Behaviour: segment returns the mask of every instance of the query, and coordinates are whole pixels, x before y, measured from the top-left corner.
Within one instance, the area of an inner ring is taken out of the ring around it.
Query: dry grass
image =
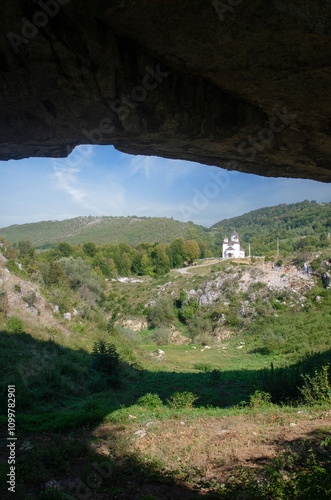
[[[331,412],[322,412],[318,415],[309,415],[308,412],[285,413],[277,408],[273,412],[242,414],[236,416],[216,418],[215,417],[192,420],[188,417],[163,421],[153,421],[139,426],[134,424],[134,420],[120,429],[112,424],[103,425],[94,432],[94,438],[98,443],[96,448],[99,454],[120,456],[123,452],[141,457],[145,462],[156,461],[162,464],[164,470],[175,472],[179,469],[194,477],[206,480],[215,479],[220,483],[242,467],[261,468],[280,452],[286,449],[289,443],[307,439],[317,430],[323,429],[329,431],[331,427]],[[112,438],[116,433],[117,439]]]

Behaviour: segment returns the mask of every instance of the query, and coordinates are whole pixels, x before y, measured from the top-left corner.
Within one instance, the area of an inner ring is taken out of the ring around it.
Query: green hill
[[[174,239],[179,238],[187,239],[192,237],[203,236],[207,233],[207,229],[192,223],[184,223],[169,218],[143,217],[90,217],[79,217],[62,221],[48,221],[19,225],[14,225],[0,229],[0,236],[11,243],[28,240],[37,248],[49,248],[54,247],[60,242],[67,242],[71,244],[82,244],[90,240],[99,246],[108,243],[126,243],[130,245],[136,245],[142,242],[151,243],[157,242],[170,244]]]
[[[300,250],[318,248],[320,243],[326,243],[327,235],[331,230],[331,203],[320,203],[305,201],[292,204],[281,204],[276,206],[263,208],[229,219],[225,219],[213,225],[210,229],[214,234],[215,240],[220,243],[225,234],[229,235],[233,229],[237,230],[240,236],[240,240],[247,249],[247,243],[251,243],[253,251],[255,255],[261,255],[275,250],[277,237],[280,241],[280,249],[289,253],[295,250]]]

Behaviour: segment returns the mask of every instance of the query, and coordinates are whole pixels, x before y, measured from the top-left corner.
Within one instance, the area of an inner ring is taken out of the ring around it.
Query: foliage
[[[97,251],[97,248],[94,242],[89,241],[83,244],[82,248],[84,252],[84,253],[90,257],[94,257]]]
[[[91,359],[91,368],[107,376],[108,380],[112,383],[118,383],[120,380],[120,374],[121,370],[119,354],[117,352],[115,345],[101,340],[94,343],[93,348]]]
[[[115,327],[115,324],[117,320],[119,312],[119,306],[118,306],[113,309],[111,318],[109,320],[107,326],[107,331],[110,333],[112,333]]]
[[[192,263],[192,262],[200,257],[200,249],[198,243],[194,240],[186,240],[184,244],[184,252],[188,263]]]
[[[190,337],[194,339],[199,335],[210,331],[212,327],[212,323],[210,318],[208,314],[200,310],[198,310],[192,317],[192,318],[187,321],[188,328]]]
[[[35,303],[37,298],[35,292],[33,292],[25,296],[22,296],[22,300],[26,302],[27,303],[29,307],[33,307]]]
[[[185,257],[184,242],[182,238],[176,238],[178,239],[174,239],[170,245],[170,248],[172,252],[173,262],[174,267],[177,268],[183,267],[182,266],[185,260]]]
[[[182,321],[186,323],[195,315],[197,311],[199,306],[197,301],[194,299],[190,299],[189,301],[185,300],[186,301],[182,302],[181,307],[179,312],[179,316]]]
[[[7,311],[7,295],[5,289],[2,287],[0,287],[0,313],[6,313]]]
[[[103,284],[100,278],[91,268],[88,262],[79,257],[76,259],[72,257],[59,259],[59,262],[63,268],[64,272],[68,278],[70,287],[74,290],[76,290],[85,285],[95,296],[95,300],[100,301],[103,290]]]
[[[169,329],[160,327],[152,330],[151,334],[151,338],[153,342],[155,342],[158,346],[167,345],[171,343],[171,332]]]
[[[261,338],[265,353],[270,353],[281,350],[285,345],[286,341],[283,335],[279,333],[272,331],[268,331],[268,332],[262,335]]]
[[[163,405],[163,403],[158,394],[157,394],[148,393],[143,396],[142,396],[138,399],[137,404],[145,408],[153,409],[164,406]]]
[[[270,369],[263,369],[260,373],[260,377],[261,389],[271,395],[273,403],[287,402],[288,403],[302,400],[303,394],[308,399],[312,400],[317,399],[317,395],[320,394],[323,402],[323,398],[328,398],[328,392],[330,388],[327,376],[327,368],[323,368],[330,362],[330,352],[325,353],[311,354],[306,354],[301,361],[291,365],[275,368],[272,362]]]
[[[280,253],[282,257],[295,251],[312,251],[328,243],[326,234],[331,228],[331,203],[320,203],[306,200],[300,203],[288,204],[282,204],[271,207],[265,207],[234,218],[223,220],[213,225],[211,229],[217,232],[215,236],[218,241],[222,240],[225,234],[229,232],[234,228],[238,231],[242,243],[250,242],[252,255],[266,255],[270,252],[276,253],[276,242],[279,237]],[[324,234],[321,242],[320,236]]]
[[[302,375],[304,382],[303,386],[299,388],[301,393],[304,404],[310,405],[326,403],[331,403],[331,384],[330,384],[328,371],[330,366],[329,364],[322,366],[320,370],[315,370],[313,377],[307,374]]]
[[[270,405],[271,400],[271,396],[269,393],[262,391],[256,390],[253,395],[250,396],[250,400],[249,405],[252,408],[259,408]]]
[[[39,267],[43,281],[46,286],[59,285],[64,285],[69,284],[68,279],[63,269],[59,263],[55,261],[47,262],[40,263]]]
[[[7,260],[6,266],[9,271],[13,273],[17,273],[19,272],[19,268],[14,259],[11,258]]]
[[[173,409],[188,408],[192,407],[194,402],[199,398],[196,395],[191,392],[187,391],[181,392],[177,391],[171,396],[169,400],[167,400],[168,406]]]
[[[18,243],[19,255],[21,258],[25,258],[28,257],[32,258],[34,257],[35,249],[32,245],[30,241],[19,241]]]
[[[62,221],[47,221],[36,223],[9,226],[0,230],[0,236],[13,243],[23,239],[28,240],[39,249],[48,249],[57,246],[61,241],[72,245],[92,242],[96,245],[104,245],[108,243],[116,244],[123,241],[129,245],[138,245],[143,241],[153,244],[156,241],[169,244],[177,238],[189,239],[193,237],[205,237],[207,232],[206,228],[196,225],[191,222],[185,223],[168,218],[146,217],[96,217],[91,216],[87,217],[79,217]],[[64,255],[59,255],[58,258]]]
[[[14,334],[19,334],[23,332],[24,330],[23,321],[18,318],[14,316],[10,318],[9,318],[6,323],[6,329],[9,333]]]
[[[204,372],[211,371],[212,369],[212,365],[209,363],[200,362],[196,363],[192,366],[197,370],[199,370]]]
[[[167,326],[173,321],[175,317],[172,298],[166,297],[160,297],[152,307],[150,312],[148,316],[148,320],[152,328]]]

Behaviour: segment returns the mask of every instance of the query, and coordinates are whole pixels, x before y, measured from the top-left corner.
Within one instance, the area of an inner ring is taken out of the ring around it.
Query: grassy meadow
[[[136,281],[107,281],[99,307],[66,320],[62,313],[53,311],[60,292],[33,282],[34,300],[25,291],[27,276],[16,267],[11,273],[1,266],[0,321],[1,424],[5,431],[0,459],[1,499],[13,498],[6,485],[8,451],[5,445],[7,433],[7,388],[9,384],[16,387],[16,499],[125,499],[144,500],[218,498],[223,499],[328,499],[331,494],[331,389],[328,368],[331,358],[331,290],[324,287],[318,271],[299,295],[288,291],[273,291],[258,281],[261,271],[256,262],[216,264],[189,269],[183,274],[173,271],[162,277],[143,277]],[[196,306],[194,298],[187,298],[190,290],[206,289],[219,290],[222,300],[210,307]],[[246,273],[254,279],[245,292],[235,285]],[[289,274],[290,263],[285,263],[277,275]],[[76,305],[73,291],[65,300]],[[169,339],[177,334],[178,343]]]

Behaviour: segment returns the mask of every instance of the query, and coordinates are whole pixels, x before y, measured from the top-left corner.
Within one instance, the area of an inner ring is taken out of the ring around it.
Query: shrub
[[[112,383],[118,383],[120,380],[120,361],[119,356],[114,345],[103,341],[98,341],[94,343],[91,361],[92,368],[98,372],[102,373],[107,376],[109,381]]]
[[[187,323],[194,315],[198,309],[198,302],[195,300],[192,300],[182,303],[180,310],[180,319],[185,322]]]
[[[70,289],[65,287],[57,288],[51,290],[50,297],[50,301],[58,306],[61,315],[67,312],[75,306],[75,298],[73,293]],[[79,305],[78,309],[80,309],[84,303],[82,300]],[[79,314],[83,316],[83,314]]]
[[[171,332],[169,329],[163,328],[157,328],[152,331],[151,335],[151,339],[159,346],[163,345],[167,345],[172,342],[171,341]]]
[[[138,399],[137,404],[138,404],[143,407],[147,408],[152,409],[163,406],[163,403],[158,394],[156,394],[148,393]]]
[[[273,403],[297,401],[302,400],[302,394],[300,390],[304,385],[305,379],[304,375],[309,375],[311,379],[316,373],[321,371],[323,366],[330,364],[330,355],[327,351],[326,353],[308,354],[299,362],[294,365],[276,368],[275,369],[272,362],[271,364],[271,368],[261,370],[261,389],[271,394]]]
[[[88,384],[88,389],[93,393],[106,391],[108,387],[107,380],[106,381],[104,376],[100,373],[94,373],[89,377]]]
[[[19,334],[23,333],[24,329],[23,322],[18,318],[14,316],[10,318],[9,318],[6,323],[6,328],[9,333],[14,334]]]
[[[263,344],[265,353],[271,353],[280,349],[285,346],[285,338],[280,334],[275,333],[270,331],[262,336],[261,340]]]
[[[126,338],[129,342],[138,344],[139,343],[142,341],[142,337],[139,332],[133,330],[127,327],[123,327],[119,326],[118,329],[119,334]],[[114,327],[111,327],[111,332],[113,331]]]
[[[101,299],[103,290],[103,283],[100,278],[95,271],[94,272],[88,262],[79,257],[76,260],[72,257],[59,259],[59,262],[63,268],[64,272],[68,278],[70,287],[74,290],[78,289],[85,285],[94,295],[96,300],[98,301]]]
[[[175,318],[173,304],[173,300],[169,297],[162,297],[157,300],[155,304],[151,309],[150,314],[149,312],[148,318],[150,325],[155,328],[156,327],[166,326],[170,324]]]
[[[250,408],[259,408],[270,405],[271,400],[271,396],[269,393],[262,391],[256,390],[253,395],[250,396],[250,402],[249,404]]]
[[[315,370],[315,374],[311,376],[307,374],[301,376],[303,377],[304,383],[303,387],[299,388],[303,398],[303,403],[309,405],[319,404],[326,403],[331,403],[331,386],[328,373],[329,368],[329,364],[322,366],[320,370]]]
[[[194,340],[194,342],[203,346],[209,345],[213,343],[214,343],[214,339],[211,335],[210,333],[205,332],[196,336]]]
[[[208,363],[198,362],[199,363],[195,363],[193,366],[195,369],[206,372],[211,370],[212,369],[212,365]]]
[[[6,292],[4,288],[0,287],[0,313],[6,313],[7,311],[7,296]]]
[[[34,305],[34,304],[37,298],[35,292],[32,293],[22,297],[22,300],[26,302],[30,308],[31,307]]]
[[[168,406],[173,409],[188,408],[192,407],[193,403],[199,398],[196,395],[191,392],[186,391],[184,392],[176,392],[171,396],[170,400],[167,400]]]
[[[11,258],[7,260],[6,267],[10,272],[15,273],[19,272],[19,268],[15,261]]]
[[[197,312],[188,322],[188,326],[189,334],[192,339],[194,339],[199,335],[207,332],[211,330],[212,325],[211,320],[209,317],[204,316],[199,312],[201,311],[197,311]]]

